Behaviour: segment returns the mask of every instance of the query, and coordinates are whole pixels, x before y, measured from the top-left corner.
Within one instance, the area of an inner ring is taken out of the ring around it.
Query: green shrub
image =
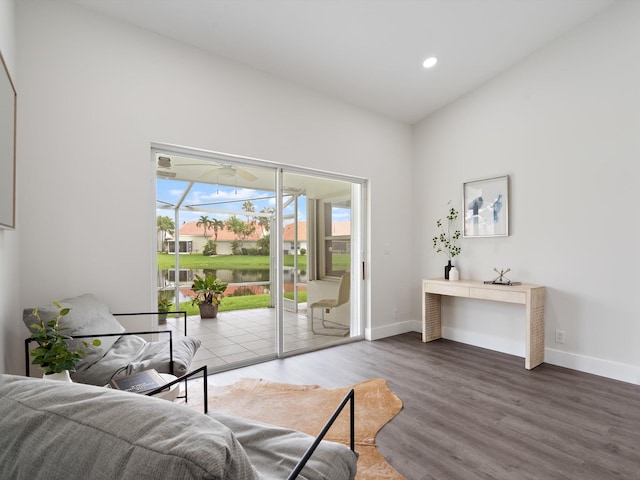
[[[203,249],[203,255],[208,256],[216,255],[217,253],[217,244],[212,240],[208,240],[206,244]]]

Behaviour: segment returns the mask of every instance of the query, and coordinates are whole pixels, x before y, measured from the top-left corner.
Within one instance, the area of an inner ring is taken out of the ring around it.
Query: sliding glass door
[[[157,177],[157,235],[155,254],[158,267],[157,286],[159,303],[172,303],[173,309],[188,310],[188,333],[203,340],[194,367],[207,364],[213,372],[305,351],[362,337],[363,287],[364,203],[365,181],[244,158],[177,147],[154,145],[152,155]],[[201,318],[193,301],[192,279],[210,275],[228,284],[216,318]]]
[[[352,253],[363,250],[355,243],[362,242],[362,237],[357,233],[362,220],[352,212],[352,204],[361,205],[360,193],[362,189],[360,184],[311,172],[290,172],[284,169],[282,182],[283,226],[283,246],[284,298],[285,312],[298,312],[298,316],[285,316],[283,352],[318,347],[361,335],[360,308],[360,257]]]

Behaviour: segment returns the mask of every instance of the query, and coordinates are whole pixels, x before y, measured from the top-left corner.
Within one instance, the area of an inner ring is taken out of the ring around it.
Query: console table
[[[451,281],[443,279],[427,279],[422,282],[423,301],[422,306],[422,342],[428,342],[442,337],[441,330],[441,299],[442,295],[520,304],[525,305],[525,369],[531,369],[544,362],[544,320],[545,288],[541,286],[521,284],[512,286],[488,284],[478,281],[465,280],[461,281]]]

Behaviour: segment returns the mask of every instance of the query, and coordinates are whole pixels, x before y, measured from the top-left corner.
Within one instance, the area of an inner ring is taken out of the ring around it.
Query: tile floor
[[[206,364],[210,371],[217,371],[253,362],[260,358],[275,353],[275,309],[267,308],[218,313],[217,319],[202,319],[198,316],[187,317],[187,334],[200,339],[202,343],[194,358],[191,368],[196,369]],[[335,333],[320,329],[320,319],[315,322],[315,335],[311,330],[310,322],[304,310],[296,314],[285,311],[284,330],[284,348],[286,352],[312,347],[320,347],[340,341],[347,337],[322,335],[318,333]],[[181,334],[184,329],[184,318],[180,317],[167,320],[166,326]]]

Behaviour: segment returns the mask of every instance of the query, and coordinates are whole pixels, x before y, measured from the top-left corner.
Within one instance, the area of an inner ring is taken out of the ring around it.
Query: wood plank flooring
[[[402,412],[382,429],[376,438],[379,450],[394,467],[409,480],[506,479],[573,480],[640,479],[640,386],[633,385],[546,364],[529,371],[523,368],[525,359],[445,340],[422,344],[419,333],[409,333],[372,342],[359,342],[209,376],[214,385],[230,384],[242,377],[263,378],[274,381],[330,387],[346,386],[369,378],[385,378],[404,404]]]

